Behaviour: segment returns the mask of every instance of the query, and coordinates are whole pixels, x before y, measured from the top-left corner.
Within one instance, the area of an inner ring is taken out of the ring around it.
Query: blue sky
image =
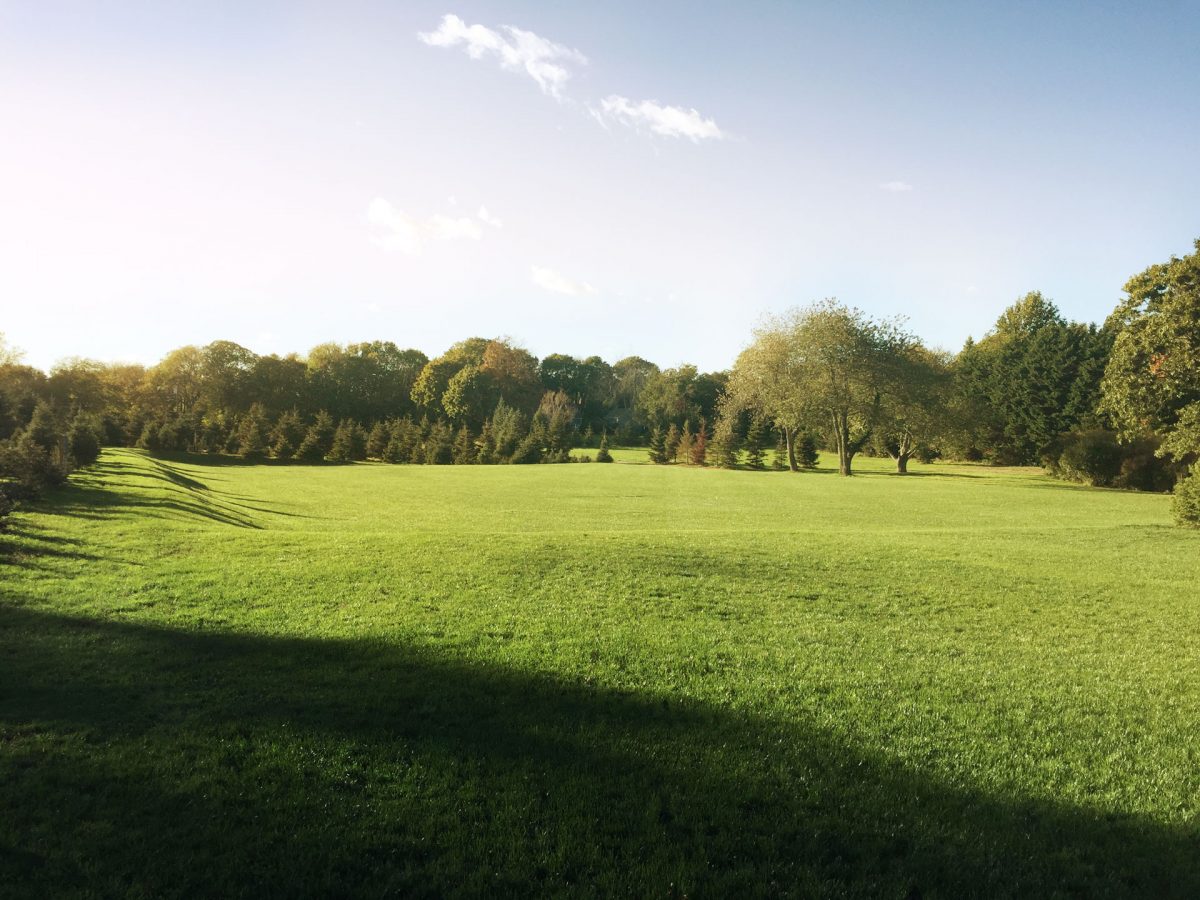
[[[388,339],[435,354],[460,337],[508,335],[538,355],[562,352],[728,367],[762,314],[832,295],[877,315],[902,315],[929,343],[953,349],[985,332],[1004,306],[1029,289],[1043,290],[1072,319],[1103,321],[1129,275],[1190,247],[1200,232],[1199,6],[1195,3],[816,4],[458,3],[67,3],[0,0],[0,329],[40,367],[70,355],[152,362],[172,347],[227,337],[260,352],[302,351],[319,342]]]

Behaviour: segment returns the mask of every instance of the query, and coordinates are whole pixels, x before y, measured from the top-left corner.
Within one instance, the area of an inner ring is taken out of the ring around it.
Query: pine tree
[[[330,462],[345,463],[353,461],[354,441],[354,423],[349,420],[342,420],[335,432],[333,442],[327,457]]]
[[[370,431],[366,445],[366,454],[368,458],[377,459],[382,459],[390,438],[389,426],[382,420],[375,422]]]
[[[100,454],[100,445],[99,426],[94,418],[78,412],[73,418],[69,427],[67,436],[69,452],[75,466],[80,467],[89,465],[97,460]]]
[[[480,435],[476,442],[477,453],[476,462],[483,465],[493,464],[497,461],[495,441],[491,420],[485,421]]]
[[[384,462],[395,464],[406,463],[410,460],[409,432],[413,426],[411,420],[406,417],[402,419],[393,419],[388,428],[388,441],[381,456]]]
[[[673,422],[668,429],[664,441],[664,462],[675,462],[680,439],[680,433],[678,428]]]
[[[794,451],[797,463],[800,468],[811,469],[816,468],[819,455],[815,439],[810,432],[805,431],[797,434],[793,440],[794,446]]]
[[[295,456],[300,445],[304,441],[305,431],[301,418],[295,409],[280,415],[271,434],[271,452],[277,459],[286,460]]]
[[[659,464],[663,464],[667,461],[666,457],[665,440],[664,435],[658,427],[654,427],[651,432],[649,444],[649,457],[652,463]]]
[[[463,424],[455,438],[452,449],[452,455],[453,463],[457,465],[468,465],[475,462],[474,445],[470,431],[467,425]]]
[[[700,466],[707,466],[707,452],[710,439],[706,421],[701,419],[700,426],[692,442],[691,455],[691,461],[693,465]]]
[[[784,433],[782,429],[777,429],[777,437],[775,449],[771,463],[772,469],[776,471],[785,471],[788,467],[786,442]]]
[[[691,455],[694,439],[690,426],[690,421],[685,421],[684,425],[679,435],[679,439],[674,456],[675,462],[681,462],[686,465],[690,465],[691,461]]]
[[[452,435],[449,427],[439,420],[430,429],[429,435],[425,441],[424,454],[425,463],[431,465],[441,465],[453,463],[453,448]]]
[[[239,424],[237,435],[237,454],[248,460],[259,460],[265,457],[268,446],[268,438],[265,415],[262,405],[254,402]]]
[[[728,417],[723,417],[717,420],[712,440],[713,448],[717,464],[725,468],[732,469],[737,468],[739,460],[739,440],[734,425],[734,421]]]
[[[534,464],[542,461],[542,444],[537,434],[531,431],[518,445],[509,462],[515,464]]]
[[[746,437],[745,446],[747,467],[754,470],[762,470],[764,466],[764,451],[763,447],[765,435],[765,430],[761,421],[755,418],[752,422]]]
[[[598,451],[596,457],[596,462],[601,463],[613,463],[613,458],[609,450],[606,434],[601,439]]]
[[[296,453],[296,458],[309,462],[321,462],[332,448],[335,431],[332,418],[327,412],[321,411],[317,415],[313,423],[308,429]]]

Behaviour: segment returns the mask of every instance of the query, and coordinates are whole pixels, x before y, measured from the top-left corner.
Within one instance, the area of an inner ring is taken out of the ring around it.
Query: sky
[[[707,370],[730,367],[762,316],[831,296],[876,316],[901,316],[929,344],[952,350],[987,331],[1004,307],[1029,290],[1042,290],[1070,319],[1103,322],[1128,278],[1148,265],[1190,252],[1200,232],[1200,3],[785,3],[179,2],[0,2],[0,331],[39,368],[71,356],[152,364],[172,348],[228,338],[261,353],[303,352],[318,343],[387,340],[435,355],[465,336],[507,336],[536,354],[643,356],[667,367],[689,361]]]

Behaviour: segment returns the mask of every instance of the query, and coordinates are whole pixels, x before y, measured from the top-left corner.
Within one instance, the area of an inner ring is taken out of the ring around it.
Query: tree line
[[[609,460],[608,443],[648,446],[652,462],[736,467],[800,469],[815,466],[818,446],[836,454],[841,474],[850,475],[857,454],[890,455],[903,473],[911,459],[951,458],[1014,465],[1042,464],[1057,475],[1098,485],[1168,491],[1195,463],[1200,440],[1200,240],[1195,254],[1149,268],[1126,283],[1125,298],[1102,326],[1066,321],[1051,301],[1034,291],[1007,308],[987,334],[954,354],[927,347],[898,320],[878,320],[832,299],[765,320],[730,371],[702,372],[690,364],[665,369],[637,356],[615,362],[556,353],[540,359],[506,339],[470,338],[434,358],[387,341],[316,346],[306,355],[260,355],[227,340],[176,349],[152,367],[67,358],[45,373],[28,366],[0,340],[0,512],[94,460],[101,444],[310,462],[373,459],[410,465],[567,462],[574,448],[597,448],[596,460]],[[1194,476],[1174,489],[1181,518],[1200,505],[1200,489]]]

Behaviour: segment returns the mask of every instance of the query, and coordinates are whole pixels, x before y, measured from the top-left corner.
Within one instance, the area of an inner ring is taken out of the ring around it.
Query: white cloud
[[[574,296],[592,295],[598,293],[596,289],[585,282],[574,282],[554,270],[534,265],[531,269],[531,275],[533,283],[551,292]]]
[[[495,57],[504,69],[517,72],[523,71],[537,83],[544,93],[560,99],[564,88],[571,75],[568,64],[586,65],[587,58],[578,51],[545,39],[532,32],[509,26],[501,26],[501,32],[482,25],[468,25],[456,15],[444,15],[436,31],[418,33],[418,39],[430,46],[446,48],[462,46],[469,57],[478,60],[490,55]]]
[[[503,228],[503,222],[498,218],[489,213],[486,207],[482,206],[478,209],[477,218],[484,223],[496,228]]]
[[[908,192],[913,190],[913,186],[905,181],[897,180],[881,183],[879,186],[882,190],[895,193],[904,192]]]
[[[398,251],[410,255],[419,253],[427,241],[442,240],[481,239],[483,232],[476,220],[467,217],[455,218],[440,214],[436,214],[424,220],[419,220],[392,206],[388,201],[377,197],[368,205],[367,216],[369,222],[382,230],[372,238],[373,243],[390,252]]]
[[[713,119],[705,119],[697,110],[662,105],[652,100],[645,100],[635,103],[620,95],[611,95],[601,100],[601,112],[606,116],[630,127],[646,127],[653,133],[670,137],[685,137],[697,142],[703,139],[721,139],[727,137],[727,133],[721,130]]]

